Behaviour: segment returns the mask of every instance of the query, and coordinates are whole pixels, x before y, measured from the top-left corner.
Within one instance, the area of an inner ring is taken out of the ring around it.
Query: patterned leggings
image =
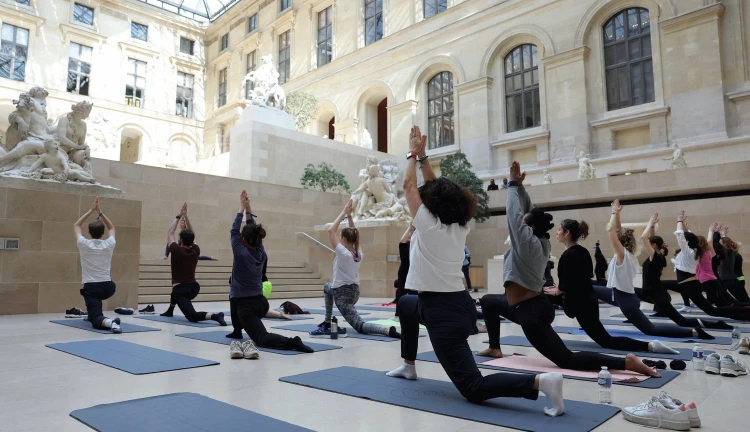
[[[360,293],[359,286],[355,284],[341,286],[337,288],[333,288],[329,282],[324,285],[324,294],[326,311],[325,322],[330,324],[332,315],[334,302],[336,306],[345,319],[357,332],[367,334],[375,334],[388,336],[389,332],[389,328],[384,326],[368,323],[363,320],[357,312],[354,306],[358,300]]]

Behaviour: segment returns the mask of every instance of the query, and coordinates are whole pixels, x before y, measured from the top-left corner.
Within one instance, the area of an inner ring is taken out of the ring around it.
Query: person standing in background
[[[471,280],[470,278],[469,271],[471,260],[471,254],[469,248],[465,245],[464,250],[465,257],[464,258],[462,269],[463,274],[466,281],[466,289],[471,292],[472,290]],[[478,290],[474,288],[473,292],[478,292]]]

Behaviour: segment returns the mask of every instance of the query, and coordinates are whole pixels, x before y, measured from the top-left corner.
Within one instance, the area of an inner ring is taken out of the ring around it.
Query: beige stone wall
[[[115,224],[117,244],[112,261],[111,275],[117,286],[116,294],[104,303],[105,309],[111,309],[118,306],[133,307],[137,306],[141,228],[141,204],[138,200],[104,197],[110,192],[91,187],[78,187],[76,192],[62,192],[60,185],[48,184],[45,191],[14,187],[0,187],[0,237],[17,237],[21,239],[21,251],[0,250],[0,314],[39,313],[58,313],[75,306],[85,310],[84,302],[79,292],[82,286],[79,254],[73,234],[73,224],[81,215],[90,209],[94,194],[102,194],[100,200],[102,209]],[[25,186],[35,187],[34,182],[27,180]]]

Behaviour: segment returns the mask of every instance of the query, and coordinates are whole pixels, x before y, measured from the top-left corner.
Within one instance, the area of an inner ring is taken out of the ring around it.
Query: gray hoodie
[[[507,218],[511,242],[511,247],[504,255],[504,286],[511,282],[515,283],[535,292],[542,292],[545,280],[544,273],[550,254],[551,246],[548,239],[541,239],[535,236],[531,227],[526,224],[523,219],[525,214],[531,211],[533,207],[530,198],[523,187],[512,186],[508,188],[507,194],[506,207]]]

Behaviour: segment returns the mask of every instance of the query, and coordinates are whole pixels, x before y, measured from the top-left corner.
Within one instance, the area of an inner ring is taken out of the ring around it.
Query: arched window
[[[454,115],[453,74],[447,71],[436,74],[428,83],[428,148],[432,149],[454,144]]]
[[[620,12],[609,20],[603,28],[608,111],[655,101],[649,11],[642,8],[631,8]]]
[[[526,44],[513,49],[505,58],[505,86],[507,133],[541,125],[539,86],[538,55],[536,45]]]

